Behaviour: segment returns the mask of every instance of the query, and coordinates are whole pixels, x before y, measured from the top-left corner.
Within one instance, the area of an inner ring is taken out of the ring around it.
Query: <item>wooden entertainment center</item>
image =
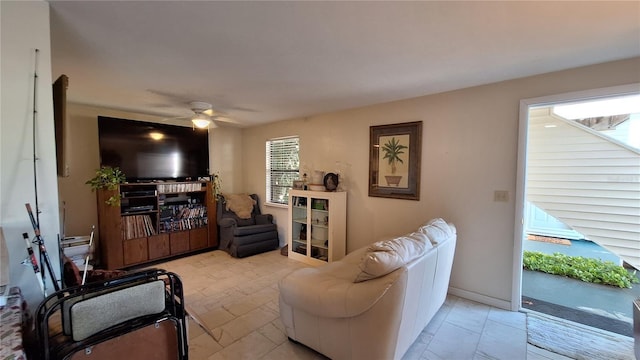
[[[216,205],[211,182],[205,181],[187,182],[131,183],[121,184],[117,190],[98,190],[99,241],[102,265],[108,269],[119,269],[186,254],[218,246],[216,215]],[[120,206],[107,205],[106,199],[120,194]]]

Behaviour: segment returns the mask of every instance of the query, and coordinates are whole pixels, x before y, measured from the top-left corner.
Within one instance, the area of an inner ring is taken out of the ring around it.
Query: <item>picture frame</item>
[[[370,126],[370,135],[369,196],[413,200],[420,200],[420,175],[422,131],[422,121]]]

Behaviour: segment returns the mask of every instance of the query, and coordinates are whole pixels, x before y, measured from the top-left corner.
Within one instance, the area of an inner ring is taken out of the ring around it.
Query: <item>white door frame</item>
[[[574,92],[553,95],[535,98],[526,99],[520,100],[518,142],[517,169],[517,177],[515,199],[514,251],[513,258],[512,294],[511,301],[511,311],[517,311],[521,310],[522,283],[522,252],[524,232],[524,212],[526,195],[525,191],[526,187],[527,146],[528,134],[528,117],[530,108],[535,107],[552,105],[574,101],[588,100],[640,93],[640,83],[632,84]]]

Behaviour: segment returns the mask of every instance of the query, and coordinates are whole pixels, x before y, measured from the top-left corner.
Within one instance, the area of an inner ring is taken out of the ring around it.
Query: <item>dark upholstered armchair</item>
[[[220,231],[220,242],[219,249],[226,251],[233,257],[241,258],[272,250],[277,249],[279,245],[278,233],[271,214],[261,214],[259,206],[259,200],[256,194],[249,195],[255,202],[249,218],[241,218],[235,212],[228,208],[227,199],[223,196],[218,197],[217,210],[217,220]]]

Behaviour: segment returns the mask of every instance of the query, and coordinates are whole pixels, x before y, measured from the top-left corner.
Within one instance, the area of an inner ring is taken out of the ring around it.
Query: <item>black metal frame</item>
[[[50,295],[41,302],[35,313],[36,338],[38,343],[38,353],[33,355],[38,358],[46,360],[51,359],[65,359],[77,351],[103,342],[161,321],[170,320],[178,324],[178,344],[179,352],[176,359],[184,360],[188,359],[188,349],[186,316],[182,283],[177,274],[158,269],[151,269],[132,273],[113,279],[68,288]],[[142,316],[113,326],[103,330],[81,341],[76,341],[62,332],[51,334],[49,320],[55,314],[61,311],[63,303],[79,297],[84,297],[97,293],[103,294],[122,289],[135,286],[157,280],[163,280],[165,284],[165,310],[158,314]],[[52,341],[56,337],[56,342]]]

